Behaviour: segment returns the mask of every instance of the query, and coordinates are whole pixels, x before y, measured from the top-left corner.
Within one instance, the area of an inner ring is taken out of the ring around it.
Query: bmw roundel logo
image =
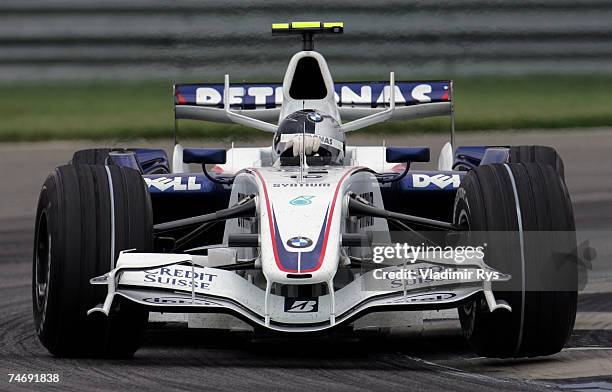
[[[287,245],[290,247],[295,248],[306,248],[312,245],[313,241],[310,239],[306,237],[293,237],[287,241]]]
[[[323,118],[320,113],[316,112],[310,112],[307,116],[308,119],[313,122],[317,123],[322,121],[323,119]]]

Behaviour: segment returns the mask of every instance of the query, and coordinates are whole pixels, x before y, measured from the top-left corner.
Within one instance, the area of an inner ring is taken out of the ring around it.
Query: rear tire
[[[539,163],[553,166],[563,180],[564,178],[564,162],[554,148],[546,146],[539,146],[510,146],[510,152],[509,163]]]
[[[506,301],[512,308],[512,312],[497,310],[491,314],[482,296],[458,309],[461,325],[469,343],[479,355],[498,358],[543,356],[559,352],[570,337],[575,319],[577,295],[577,265],[572,252],[576,249],[575,227],[571,202],[565,185],[552,165],[537,163],[501,164],[480,166],[466,175],[457,193],[454,212],[454,222],[468,231],[478,243],[487,242],[484,261],[495,270],[512,275],[510,282],[493,282],[493,291],[496,299]],[[517,206],[520,211],[520,223],[517,214]],[[508,232],[502,236],[495,232]]]
[[[107,287],[90,285],[89,280],[114,268],[114,262],[121,250],[134,248],[144,252],[153,250],[152,217],[150,198],[140,175],[136,170],[115,166],[89,165],[67,165],[56,168],[45,181],[39,198],[35,231],[35,243],[33,263],[33,306],[36,331],[41,342],[53,355],[72,357],[131,357],[137,349],[148,320],[148,312],[126,301],[118,300],[109,317],[96,315],[88,316],[86,312],[104,301]],[[111,227],[111,216],[114,212],[114,232]],[[115,210],[111,212],[111,197],[114,203]],[[109,184],[109,174],[112,181],[112,195]],[[110,237],[114,233],[114,250]]]
[[[70,163],[74,165],[82,164],[95,165],[105,165],[109,164],[108,159],[111,149],[107,148],[103,148],[99,149],[88,149],[76,151],[73,155],[72,159]]]

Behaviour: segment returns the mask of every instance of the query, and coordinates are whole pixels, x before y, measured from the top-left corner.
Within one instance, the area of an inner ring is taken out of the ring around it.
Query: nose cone
[[[309,207],[301,206],[291,207],[283,213],[272,212],[273,216],[272,223],[272,234],[270,238],[270,247],[273,257],[273,263],[263,264],[265,274],[274,281],[287,284],[300,284],[326,282],[334,276],[337,266],[339,241],[329,240],[333,237],[332,232],[333,216],[330,216],[329,208],[325,208],[323,217],[313,217]]]
[[[286,284],[305,284],[330,282],[336,273],[340,256],[340,235],[343,218],[343,198],[350,183],[349,178],[359,168],[352,168],[330,166],[309,172],[300,180],[298,168],[277,169],[279,168],[259,169],[255,171],[258,180],[260,205],[259,205],[261,237],[260,242],[262,270],[268,281]]]

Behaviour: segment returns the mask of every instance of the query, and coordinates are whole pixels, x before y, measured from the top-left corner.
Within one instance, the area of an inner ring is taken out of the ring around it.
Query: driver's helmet
[[[315,136],[319,139],[320,143],[318,150],[307,155],[307,164],[312,166],[333,165],[342,165],[345,154],[345,136],[337,120],[331,116],[320,111],[312,110],[301,110],[293,113],[282,120],[279,125],[273,141],[273,149],[274,161],[280,159],[282,165],[299,165],[299,157],[294,157],[292,139],[303,134]]]

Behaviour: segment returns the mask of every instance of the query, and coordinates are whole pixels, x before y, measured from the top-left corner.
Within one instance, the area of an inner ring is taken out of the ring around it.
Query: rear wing
[[[389,82],[340,82],[334,84],[335,96],[340,115],[343,121],[359,119],[387,110],[393,94],[395,108],[390,119],[397,120],[405,120],[446,115],[452,115],[452,81],[402,81],[394,83],[395,87],[392,94]],[[269,123],[278,123],[283,96],[282,83],[228,83],[230,91],[225,92],[225,84],[217,83],[207,84],[175,84],[174,91],[175,119],[190,119],[219,122],[236,122],[228,113],[231,108],[231,113]],[[230,108],[225,107],[226,96]]]

